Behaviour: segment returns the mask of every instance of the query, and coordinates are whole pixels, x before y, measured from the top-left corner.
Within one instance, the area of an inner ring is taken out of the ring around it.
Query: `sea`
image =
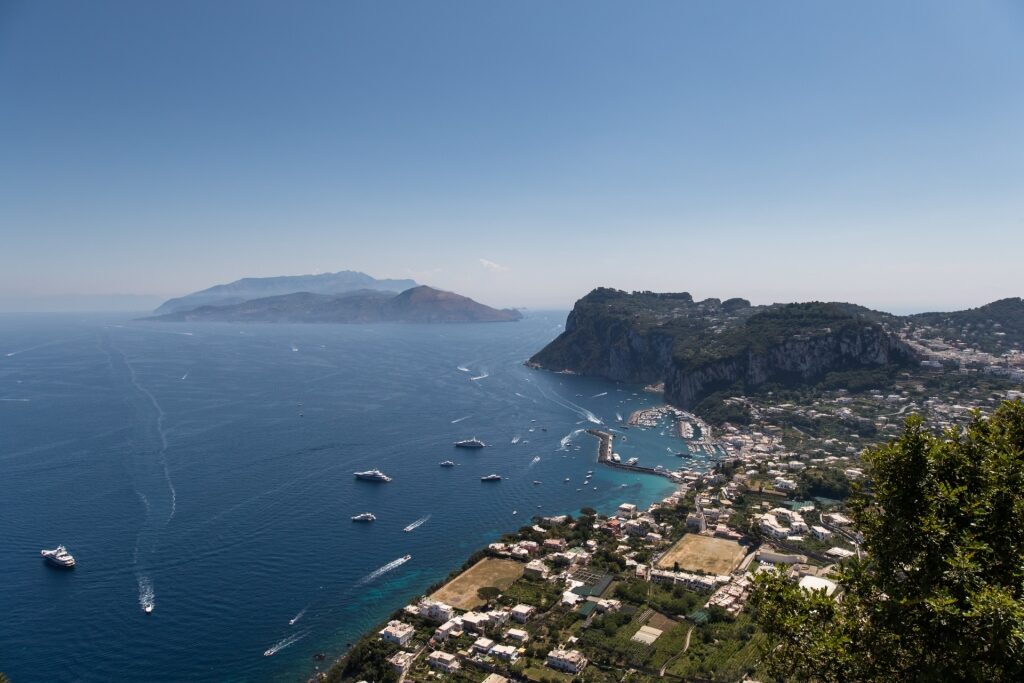
[[[624,501],[646,506],[674,490],[667,479],[597,465],[597,440],[584,431],[598,426],[620,432],[614,450],[645,465],[708,467],[704,456],[676,457],[687,446],[666,424],[659,428],[623,430],[618,418],[662,400],[641,387],[526,368],[523,362],[562,331],[565,313],[531,313],[517,323],[441,325],[284,325],[140,322],[124,315],[1,315],[0,328],[0,667],[13,681],[301,681],[340,654],[364,632],[461,565],[470,554],[539,515],[574,513],[587,506],[609,513]],[[71,571],[46,566],[39,550],[64,544],[78,561]],[[357,481],[352,473],[376,467],[392,478],[390,484]],[[481,450],[456,449],[453,442],[475,436],[489,445]],[[377,516],[373,523],[355,523],[351,517],[366,511]],[[481,482],[491,472],[504,477],[499,483]]]

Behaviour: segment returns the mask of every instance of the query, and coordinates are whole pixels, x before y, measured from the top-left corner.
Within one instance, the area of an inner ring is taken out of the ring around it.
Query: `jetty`
[[[599,439],[598,456],[598,462],[609,467],[645,474],[650,474],[664,477],[676,483],[682,483],[684,479],[683,473],[662,468],[655,468],[620,462],[615,462],[612,458],[612,448],[614,437],[610,432],[594,429],[588,429],[587,433]]]

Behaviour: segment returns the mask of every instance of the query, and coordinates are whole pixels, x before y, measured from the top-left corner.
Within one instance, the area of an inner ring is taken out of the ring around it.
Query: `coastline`
[[[672,477],[677,473],[657,469],[615,462],[611,459],[614,435],[606,431],[598,429],[587,429],[586,433],[598,439],[596,463],[615,469],[635,473],[659,476],[673,483],[672,487],[664,491],[650,505],[657,505],[659,500],[682,495],[686,489],[686,481]],[[323,683],[343,680],[340,671],[347,659],[360,645],[376,642],[378,632],[390,622],[408,615],[408,609],[404,606],[398,606],[347,646],[345,651],[332,660],[329,667],[322,671],[318,667],[306,677],[306,683]],[[413,601],[424,600],[484,559],[491,556],[493,543],[475,549],[460,565],[422,591]],[[518,535],[524,527],[499,534],[499,538]],[[595,510],[599,514],[605,515],[610,514],[610,510]],[[580,511],[562,513],[554,517],[576,514]],[[536,515],[533,520],[550,519]],[[398,680],[404,680],[404,673]],[[315,661],[325,661],[321,658]]]

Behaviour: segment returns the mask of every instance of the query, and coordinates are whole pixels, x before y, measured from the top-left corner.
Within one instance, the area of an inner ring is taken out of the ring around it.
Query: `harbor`
[[[660,466],[650,467],[616,461],[613,457],[613,451],[614,435],[606,431],[588,428],[587,433],[599,439],[598,454],[598,462],[603,465],[622,470],[638,473],[656,475],[666,478],[675,483],[680,484],[700,478],[701,474],[695,471],[683,469],[677,470],[670,470]]]

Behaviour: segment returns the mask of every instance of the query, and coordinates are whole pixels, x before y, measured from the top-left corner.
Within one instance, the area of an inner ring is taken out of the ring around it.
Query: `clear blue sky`
[[[497,305],[564,307],[596,285],[691,292],[698,296],[744,296],[758,302],[840,298],[891,310],[964,307],[1024,291],[1024,3],[977,0],[882,2],[417,2],[47,2],[0,0],[0,309],[103,302],[107,293],[173,296],[238,277],[355,269],[379,276],[410,277]]]

